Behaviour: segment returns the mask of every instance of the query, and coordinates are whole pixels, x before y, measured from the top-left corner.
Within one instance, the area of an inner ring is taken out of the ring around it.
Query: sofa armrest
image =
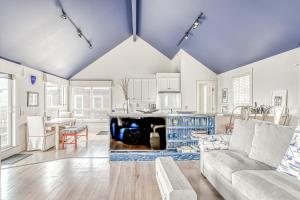
[[[205,153],[208,152],[215,150],[227,150],[229,146],[229,142],[231,137],[231,135],[227,134],[221,134],[219,135],[207,135],[199,138],[199,142],[198,143],[200,151],[200,166],[202,174],[203,174],[203,170],[204,160],[203,158]]]

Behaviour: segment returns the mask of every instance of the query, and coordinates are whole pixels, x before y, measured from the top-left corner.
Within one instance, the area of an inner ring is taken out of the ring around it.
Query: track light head
[[[189,34],[187,32],[184,37],[184,39],[188,40],[187,39],[189,38]]]
[[[196,29],[200,24],[199,20],[196,20],[193,25],[193,29]]]
[[[80,38],[83,36],[82,31],[79,29],[77,29],[77,33]]]
[[[62,15],[60,17],[63,19],[67,19],[67,15],[65,11],[62,9]]]

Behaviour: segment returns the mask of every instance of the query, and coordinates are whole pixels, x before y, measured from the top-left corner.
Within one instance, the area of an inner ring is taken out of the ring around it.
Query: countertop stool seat
[[[75,144],[75,148],[77,148],[77,141],[78,137],[83,136],[87,137],[86,138],[86,141],[88,141],[88,126],[86,125],[77,125],[79,126],[74,126],[66,128],[62,130],[62,148],[64,149],[65,144]],[[67,137],[74,137],[72,141],[71,142],[67,142]]]

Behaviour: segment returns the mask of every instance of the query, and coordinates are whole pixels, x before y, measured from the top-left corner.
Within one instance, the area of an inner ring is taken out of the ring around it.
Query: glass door
[[[9,147],[12,145],[12,106],[11,83],[11,79],[7,78],[4,76],[0,76],[0,133],[1,145],[1,149]]]

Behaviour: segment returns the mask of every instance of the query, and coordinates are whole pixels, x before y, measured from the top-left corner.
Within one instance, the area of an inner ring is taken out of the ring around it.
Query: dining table
[[[45,126],[48,127],[55,127],[55,149],[58,150],[59,150],[60,138],[59,140],[60,127],[66,126],[70,126],[76,123],[76,119],[74,118],[53,118],[53,119],[45,121]]]

